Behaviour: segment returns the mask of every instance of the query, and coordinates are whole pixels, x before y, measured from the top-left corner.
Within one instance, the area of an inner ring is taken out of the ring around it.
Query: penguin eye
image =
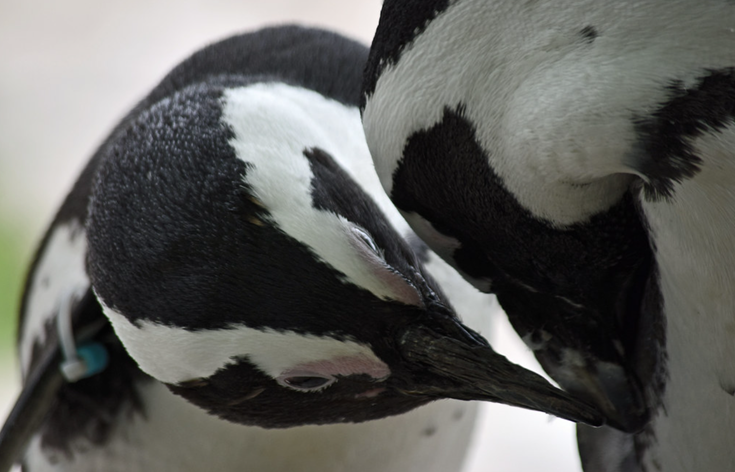
[[[365,245],[371,249],[374,253],[382,258],[382,253],[373,239],[367,232],[357,227],[353,227],[352,229],[355,234]]]
[[[335,377],[330,377],[315,375],[292,375],[288,376],[282,376],[276,379],[279,384],[285,387],[295,390],[306,392],[322,390],[336,381]]]

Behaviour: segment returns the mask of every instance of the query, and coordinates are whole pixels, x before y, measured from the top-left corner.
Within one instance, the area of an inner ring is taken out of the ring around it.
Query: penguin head
[[[361,108],[367,140],[380,180],[392,201],[421,238],[480,290],[495,293],[511,322],[549,374],[565,388],[593,401],[621,430],[636,430],[645,422],[646,412],[638,378],[631,369],[646,292],[652,285],[652,250],[637,202],[642,198],[665,198],[671,185],[696,171],[691,158],[658,159],[672,142],[673,126],[688,129],[690,124],[670,125],[666,103],[696,84],[703,53],[715,64],[732,56],[705,28],[661,4],[625,17],[598,5],[580,9],[570,4],[550,10],[543,2],[516,8],[508,2],[467,1],[424,4],[386,1],[366,69]],[[681,25],[677,30],[697,31],[683,48],[664,21]],[[661,28],[639,28],[640,22],[660,22]],[[722,22],[708,12],[708,25]]]
[[[194,404],[229,421],[266,427],[362,421],[401,413],[438,398],[492,400],[550,412],[571,419],[599,425],[598,412],[495,353],[480,336],[462,324],[415,255],[372,199],[360,188],[345,169],[349,153],[366,153],[358,110],[305,89],[281,83],[231,78],[190,86],[151,106],[115,138],[98,169],[89,206],[87,265],[94,291],[123,345],[142,370]]]
[[[563,297],[578,305],[617,306],[615,319],[631,308],[628,286],[640,283],[639,262],[651,259],[651,250],[636,200],[671,201],[674,186],[698,173],[702,160],[689,150],[690,141],[709,128],[723,127],[727,114],[711,109],[727,101],[734,41],[725,32],[734,6],[721,4],[704,9],[687,4],[676,10],[663,2],[623,12],[616,5],[536,3],[518,6],[511,1],[409,2],[386,0],[364,73],[361,107],[368,146],[384,189],[422,239],[480,289],[500,293],[508,284]],[[613,301],[603,294],[618,294]]]

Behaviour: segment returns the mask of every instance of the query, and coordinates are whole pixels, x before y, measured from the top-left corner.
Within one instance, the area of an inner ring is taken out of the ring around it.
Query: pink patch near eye
[[[375,277],[390,290],[393,299],[409,305],[423,306],[423,301],[417,289],[407,280],[387,264],[383,258],[374,252],[374,246],[367,243],[365,238],[369,238],[365,231],[355,228],[351,234],[351,241],[370,272]]]
[[[383,362],[360,355],[355,356],[345,356],[332,359],[316,361],[298,365],[282,373],[280,377],[305,376],[314,375],[328,377],[339,375],[341,376],[358,375],[365,374],[377,380],[385,380],[391,373],[389,367]]]

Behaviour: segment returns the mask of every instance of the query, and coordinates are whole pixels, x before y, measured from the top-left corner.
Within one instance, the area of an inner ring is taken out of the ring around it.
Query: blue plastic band
[[[80,345],[77,349],[77,354],[84,362],[87,369],[82,378],[86,378],[94,375],[102,371],[107,367],[109,360],[109,355],[107,349],[101,344],[97,342],[90,342]]]
[[[74,337],[71,318],[72,314],[73,296],[72,292],[65,292],[60,300],[59,309],[56,320],[61,352],[63,359],[59,367],[65,379],[69,382],[74,382],[94,375],[105,369],[109,361],[109,354],[103,345],[97,342],[91,341],[77,347]]]

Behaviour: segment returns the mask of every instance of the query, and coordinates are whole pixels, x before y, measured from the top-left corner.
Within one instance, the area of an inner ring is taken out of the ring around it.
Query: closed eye
[[[309,392],[318,391],[328,387],[336,381],[335,377],[327,376],[303,375],[280,376],[276,380],[279,384],[290,389],[305,392]]]
[[[355,234],[358,238],[361,241],[374,253],[379,257],[383,258],[382,252],[377,245],[371,236],[365,231],[357,227],[353,227],[352,229]]]
[[[378,296],[382,298],[389,298],[410,305],[422,306],[423,302],[419,293],[410,280],[402,273],[386,261],[384,250],[378,246],[372,236],[365,230],[356,225],[351,224],[348,236],[355,250],[355,254],[361,261],[367,283],[379,285],[378,291],[384,292]]]

